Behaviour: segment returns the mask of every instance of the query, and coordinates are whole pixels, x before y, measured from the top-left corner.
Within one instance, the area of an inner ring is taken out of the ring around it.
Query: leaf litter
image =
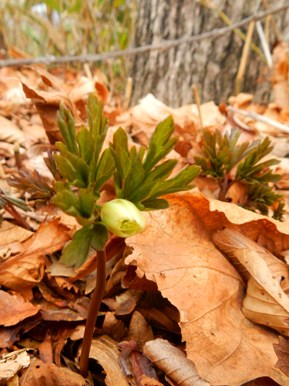
[[[254,120],[248,115],[240,115],[231,108],[257,113],[286,125],[289,108],[286,86],[289,75],[282,70],[288,59],[282,46],[277,49],[273,78],[274,102],[267,106],[255,104],[251,95],[240,94],[230,99],[225,109],[210,102],[200,106],[201,118],[196,104],[173,109],[149,95],[127,111],[121,111],[111,98],[99,72],[90,79],[72,70],[56,69],[50,72],[41,67],[28,67],[21,70],[1,69],[0,98],[0,149],[1,183],[24,167],[29,174],[38,169],[43,188],[52,179],[42,161],[55,141],[61,138],[56,122],[56,113],[62,101],[69,107],[79,127],[86,121],[85,108],[88,94],[94,91],[105,104],[104,108],[110,120],[110,133],[114,133],[119,125],[127,129],[131,143],[146,145],[156,125],[170,114],[173,118],[178,141],[172,154],[180,165],[192,164],[201,147],[202,128],[224,132],[235,126],[241,130],[241,141],[250,141],[268,134],[275,147],[273,153],[281,162],[273,169],[283,177],[275,186],[284,195],[286,204],[283,222],[244,209],[234,203],[242,200],[242,186],[235,185],[231,203],[217,201],[217,187],[213,180],[202,177],[196,178],[196,188],[186,193],[170,195],[168,210],[147,213],[146,231],[125,240],[113,239],[108,247],[107,268],[107,290],[98,319],[90,356],[92,362],[88,384],[158,385],[165,384],[198,385],[289,384],[288,359],[288,258],[289,242],[288,219],[288,138],[271,124]],[[1,379],[22,384],[85,385],[85,379],[77,374],[79,354],[95,271],[95,256],[91,255],[85,264],[77,270],[59,264],[60,253],[77,228],[76,223],[45,201],[40,205],[30,192],[9,187],[11,194],[29,200],[31,211],[27,213],[19,209],[19,213],[28,223],[30,229],[24,229],[10,213],[2,212],[1,239],[0,312]]]

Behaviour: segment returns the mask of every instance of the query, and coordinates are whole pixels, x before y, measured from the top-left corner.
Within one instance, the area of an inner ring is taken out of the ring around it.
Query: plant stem
[[[81,353],[80,358],[80,372],[85,379],[88,375],[88,366],[89,354],[94,331],[97,318],[101,302],[105,291],[106,281],[106,251],[102,250],[97,252],[97,265],[96,286],[92,296],[91,301],[88,312],[84,334]]]
[[[228,189],[228,178],[227,174],[224,178],[219,181],[220,190],[219,192],[218,199],[222,201],[225,201],[226,198],[226,194]]]

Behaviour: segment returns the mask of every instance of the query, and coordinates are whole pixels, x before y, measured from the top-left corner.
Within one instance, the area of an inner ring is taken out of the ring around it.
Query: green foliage
[[[90,226],[84,226],[80,229],[74,233],[73,237],[71,242],[66,245],[62,252],[62,255],[60,261],[64,264],[70,266],[74,266],[77,268],[83,264],[87,257],[89,253],[90,248],[93,248],[95,250],[102,250],[105,246],[108,236],[108,232],[105,226],[100,223],[95,224]]]
[[[115,161],[116,171],[114,175],[115,189],[117,197],[126,199],[132,202],[141,210],[164,209],[167,205],[167,201],[158,197],[167,194],[190,189],[192,187],[191,182],[199,174],[199,168],[195,166],[189,166],[184,169],[177,175],[171,179],[167,179],[176,165],[177,160],[168,160],[160,162],[173,148],[176,142],[176,138],[171,138],[174,128],[173,121],[170,116],[156,127],[155,131],[151,138],[146,154],[145,149],[141,147],[138,151],[134,145],[129,151],[127,137],[124,131],[120,128],[115,134],[110,148]]]
[[[136,146],[129,147],[127,134],[120,128],[115,132],[112,143],[104,149],[104,142],[107,134],[108,124],[103,114],[102,106],[94,95],[90,95],[87,104],[88,127],[82,127],[76,131],[74,120],[69,110],[62,104],[58,116],[58,125],[64,141],[56,143],[57,152],[54,156],[49,158],[48,164],[56,180],[54,187],[56,193],[52,199],[53,203],[66,213],[75,217],[82,226],[74,235],[71,242],[64,248],[61,261],[68,265],[78,266],[84,262],[91,248],[98,250],[103,249],[108,237],[108,232],[100,216],[102,207],[99,203],[100,195],[109,179],[113,176],[115,193],[116,197],[128,200],[141,210],[162,209],[167,207],[167,201],[160,196],[167,194],[190,189],[192,180],[199,174],[199,166],[188,166],[171,178],[169,178],[177,162],[176,160],[163,160],[176,144],[176,138],[172,138],[174,127],[172,117],[168,118],[159,124],[152,136],[147,150],[143,147],[136,148]]]
[[[113,160],[109,148],[105,149],[101,154],[103,143],[107,132],[108,126],[107,119],[103,117],[102,107],[94,95],[90,94],[88,101],[87,109],[88,119],[88,127],[82,127],[76,135],[74,120],[69,110],[62,104],[58,116],[58,123],[64,142],[59,142],[55,145],[60,153],[54,155],[55,164],[61,180],[56,183],[54,187],[57,193],[53,198],[52,202],[68,214],[75,216],[82,225],[97,221],[99,217],[98,207],[96,203],[100,195],[100,191],[105,183],[112,175],[115,169]]]
[[[281,176],[273,173],[270,167],[279,163],[276,159],[271,159],[261,160],[269,155],[273,148],[268,137],[261,141],[249,142],[238,143],[240,132],[236,130],[232,130],[231,134],[226,133],[223,135],[218,131],[212,132],[205,130],[203,138],[203,157],[195,157],[196,164],[200,166],[202,170],[202,174],[209,176],[217,180],[220,187],[219,199],[226,200],[226,195],[229,189],[235,181],[240,181],[247,186],[247,197],[244,206],[249,209],[258,211],[263,214],[269,214],[269,207],[274,204],[273,217],[281,220],[283,212],[284,204],[281,200],[281,196],[274,191],[273,184],[280,180]],[[237,171],[233,172],[234,168]]]

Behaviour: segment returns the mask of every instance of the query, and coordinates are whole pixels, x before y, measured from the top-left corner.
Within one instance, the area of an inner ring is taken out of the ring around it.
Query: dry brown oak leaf
[[[142,233],[127,239],[128,245],[133,248],[132,254],[127,257],[126,262],[137,266],[137,274],[155,282],[163,296],[179,309],[180,317],[180,325],[183,339],[186,343],[186,350],[188,358],[193,361],[200,376],[213,385],[240,385],[260,377],[269,377],[281,385],[289,385],[289,378],[276,367],[277,358],[272,345],[278,343],[278,335],[250,322],[241,311],[244,293],[244,284],[236,270],[214,245],[211,240],[211,228],[222,229],[224,222],[230,223],[230,215],[243,226],[239,216],[246,215],[243,220],[248,223],[262,221],[264,217],[241,209],[233,204],[219,206],[217,211],[210,209],[211,202],[199,193],[178,194],[169,197],[170,208],[166,210],[148,213],[146,230]],[[231,208],[239,213],[229,213]],[[254,231],[259,227],[255,223]]]

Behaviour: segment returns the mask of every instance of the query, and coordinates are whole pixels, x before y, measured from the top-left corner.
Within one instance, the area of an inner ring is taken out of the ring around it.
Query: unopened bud
[[[102,207],[101,212],[101,218],[103,223],[107,228],[111,232],[120,237],[128,237],[134,235],[143,231],[145,226],[145,219],[140,210],[131,202],[127,200],[123,199],[115,199],[105,203]]]

